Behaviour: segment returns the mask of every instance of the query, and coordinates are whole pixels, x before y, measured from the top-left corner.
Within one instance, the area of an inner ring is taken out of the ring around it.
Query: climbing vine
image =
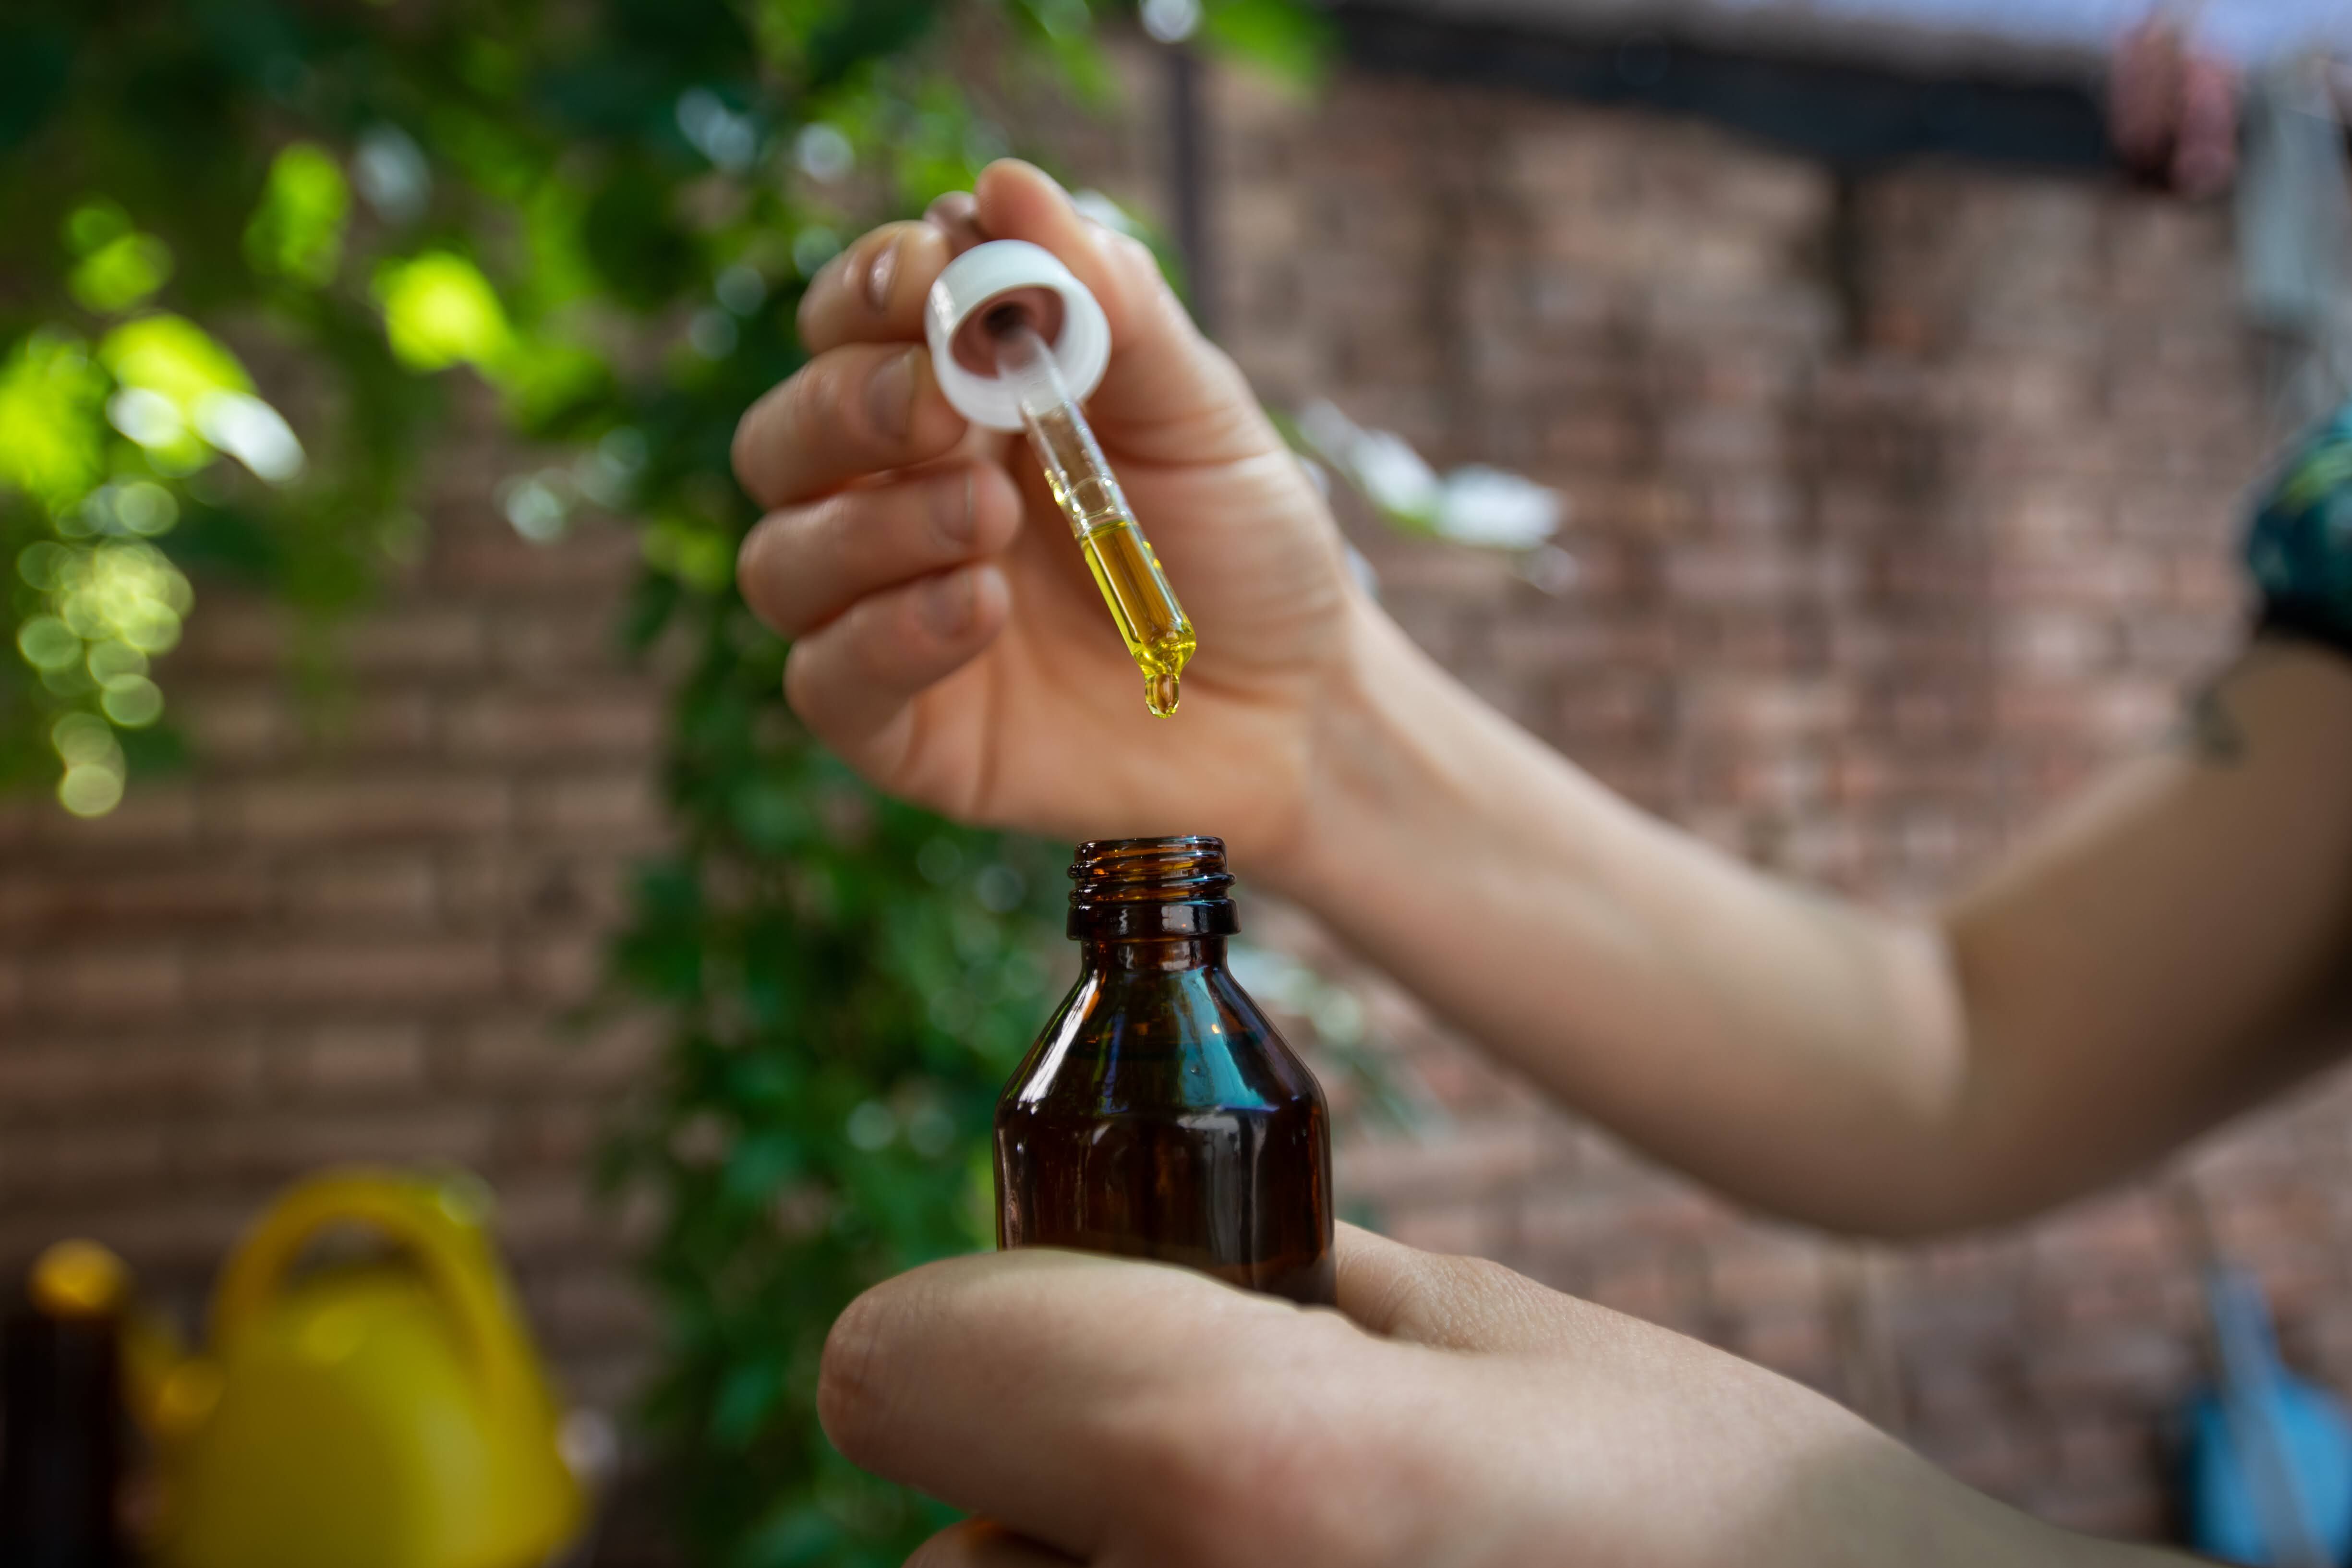
[[[632,917],[611,950],[613,994],[658,1005],[675,1026],[660,1072],[604,1163],[609,1184],[649,1195],[660,1216],[645,1264],[665,1318],[659,1370],[645,1412],[681,1539],[698,1563],[895,1564],[937,1520],[929,1506],[849,1469],[826,1446],[811,1413],[814,1357],[839,1306],[888,1272],[986,1240],[984,1140],[993,1092],[1045,1010],[1057,865],[1026,842],[957,827],[876,795],[808,739],[779,699],[783,647],[747,614],[731,584],[735,546],[754,515],[729,476],[728,440],[740,410],[798,364],[793,308],[806,280],[856,231],[968,182],[1008,141],[977,103],[1107,89],[1097,28],[1122,7],[1080,0],[14,0],[0,23],[0,784],[52,792],[65,812],[104,815],[148,772],[201,763],[173,739],[171,650],[214,582],[257,584],[309,626],[312,678],[332,682],[332,627],[422,542],[409,484],[467,377],[488,385],[507,425],[554,459],[510,477],[497,498],[515,529],[553,549],[584,512],[631,519],[646,561],[621,635],[681,659],[664,768],[677,848],[639,874]],[[1315,57],[1316,26],[1286,0],[1146,0],[1148,27],[1299,71]]]

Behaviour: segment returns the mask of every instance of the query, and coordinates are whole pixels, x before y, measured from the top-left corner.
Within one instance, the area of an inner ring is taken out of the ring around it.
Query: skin
[[[819,1406],[833,1441],[856,1463],[988,1517],[942,1532],[909,1560],[922,1568],[1036,1568],[1076,1562],[1114,1568],[1511,1568],[1539,1563],[1612,1568],[1698,1568],[1730,1563],[1831,1568],[2153,1565],[2179,1559],[2065,1535],[1969,1491],[1834,1404],[1759,1368],[1476,1260],[1437,1258],[1343,1226],[1339,1238],[1340,1312],[1303,1310],[1171,1268],[1040,1249],[960,1259],[919,1269],[865,1296],[840,1319],[827,1349]]]
[[[809,289],[800,323],[815,359],[747,414],[736,440],[738,475],[771,512],[745,543],[740,578],[751,605],[793,642],[786,694],[812,729],[881,787],[957,817],[1076,838],[1216,830],[1244,874],[1306,905],[1465,1033],[1589,1116],[1746,1202],[1831,1228],[1907,1236],[2011,1219],[2110,1183],[2327,1060],[2352,943],[2352,660],[2296,644],[2262,644],[2198,700],[2173,742],[2130,760],[1937,911],[1900,919],[1780,883],[1630,807],[1480,702],[1416,649],[1351,581],[1334,521],[1225,356],[1196,334],[1143,248],[1086,222],[1045,175],[1008,162],[919,223],[884,227],[852,246]],[[1423,1448],[1503,1434],[1514,1454],[1616,1429],[1607,1460],[1671,1458],[1680,1502],[1646,1506],[1637,1483],[1559,1501],[1556,1476],[1485,1497],[1459,1478],[1392,1496],[1451,1513],[1442,1539],[1520,1541],[1622,1540],[1595,1563],[1763,1562],[1741,1487],[1780,1489],[1774,1530],[1821,1532],[1784,1559],[1818,1563],[1870,1519],[1937,1519],[1950,1484],[1897,1464],[1778,1466],[1779,1429],[1719,1419],[1720,1384],[1800,1423],[1811,1397],[1673,1336],[1634,1331],[1562,1342],[1582,1374],[1572,1423],[1515,1395],[1516,1378],[1430,1382],[1427,1406],[1364,1408],[1338,1365],[1253,1413],[1278,1428],[1295,1405],[1408,1466]],[[1154,720],[1034,464],[1007,438],[968,430],[940,394],[919,343],[921,297],[951,254],[982,237],[1027,238],[1056,253],[1105,305],[1116,352],[1088,416],[1203,638],[1176,721]],[[1169,1356],[1190,1279],[1136,1265],[969,1259],[882,1289],[899,1306],[852,1341],[867,1381],[1012,1326],[991,1304],[1016,1299],[1069,1332],[936,1365],[930,1395],[992,1377],[1053,1381],[1099,1421],[1133,1409],[1120,1373],[1079,1356],[1088,1331]],[[1114,1479],[1117,1447],[1004,1440],[1004,1410],[976,1404],[957,1430],[1014,1460]],[[1208,1563],[1138,1522],[1066,1532],[1048,1539],[1088,1562]],[[1012,1499],[870,1449],[855,1417],[837,1433],[855,1458],[1038,1533]],[[1315,1336],[1316,1355],[1423,1363],[1327,1317],[1318,1327],[1251,1330]],[[1317,1516],[1292,1557],[1347,1563],[1344,1518]],[[2038,1533],[1971,1561],[2072,1562]],[[1025,1561],[971,1531],[938,1562]],[[1487,1278],[1423,1258],[1440,1289]]]

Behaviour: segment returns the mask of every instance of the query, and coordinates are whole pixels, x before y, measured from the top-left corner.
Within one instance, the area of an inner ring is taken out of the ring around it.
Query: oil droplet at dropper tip
[[[1172,674],[1162,674],[1147,679],[1147,703],[1150,712],[1157,717],[1170,717],[1176,712],[1181,696],[1179,677]]]

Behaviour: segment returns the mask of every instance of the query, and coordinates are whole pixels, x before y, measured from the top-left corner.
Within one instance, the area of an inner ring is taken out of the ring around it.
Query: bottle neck
[[[1179,972],[1222,968],[1226,961],[1226,939],[1220,935],[1143,940],[1091,940],[1081,942],[1081,964],[1087,973],[1109,971],[1138,972]]]

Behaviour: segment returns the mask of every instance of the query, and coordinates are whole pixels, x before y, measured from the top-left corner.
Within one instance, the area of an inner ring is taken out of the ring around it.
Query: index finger
[[[754,404],[740,419],[730,447],[734,470],[743,489],[764,507],[779,508],[824,495],[876,473],[925,463],[947,455],[964,438],[968,426],[940,392],[928,353],[914,345],[848,344],[820,354]]]
[[[796,321],[803,346],[813,354],[850,342],[916,342],[921,340],[924,300],[932,283],[952,257],[950,237],[932,222],[919,220],[885,224],[855,241],[820,270],[803,295]]]

